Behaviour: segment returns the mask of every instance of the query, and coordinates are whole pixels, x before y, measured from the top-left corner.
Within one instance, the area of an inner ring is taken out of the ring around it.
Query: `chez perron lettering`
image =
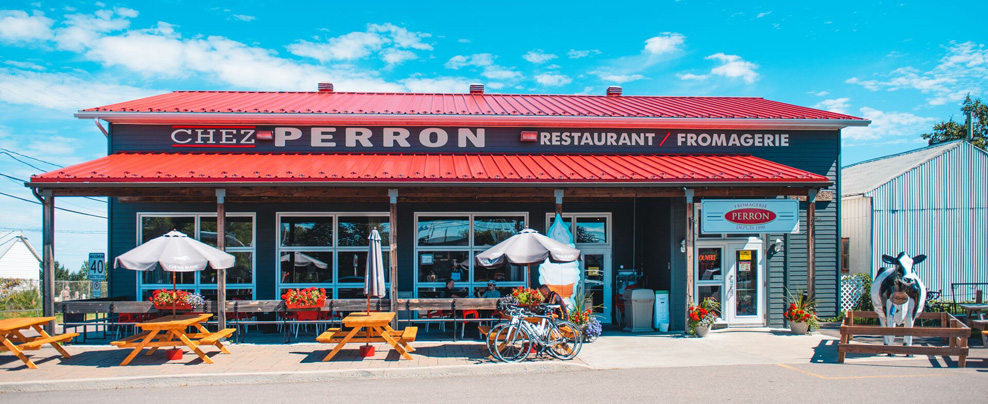
[[[377,128],[353,127],[275,127],[264,130],[251,126],[173,126],[169,137],[174,147],[255,147],[260,140],[276,148],[282,148],[287,146],[319,148],[438,148],[483,149],[487,144],[487,130],[483,128],[411,128],[391,127]],[[557,148],[616,147],[651,148],[716,148],[786,147],[790,145],[789,133],[761,133],[662,131],[654,132],[597,132],[570,130],[566,131],[540,131],[536,142],[520,143],[519,147],[534,145]],[[494,132],[503,136],[506,129]]]

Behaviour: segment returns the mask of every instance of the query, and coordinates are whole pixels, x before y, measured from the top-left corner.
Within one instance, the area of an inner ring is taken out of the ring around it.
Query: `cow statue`
[[[901,251],[896,258],[883,254],[882,259],[884,263],[893,265],[893,268],[884,268],[880,269],[871,286],[871,295],[874,308],[879,317],[880,326],[893,327],[901,325],[907,328],[911,328],[924,309],[926,298],[926,287],[914,270],[914,266],[924,260],[927,256],[923,255],[912,257]],[[895,336],[884,336],[885,346],[894,343]],[[912,346],[912,336],[904,336],[904,346]]]

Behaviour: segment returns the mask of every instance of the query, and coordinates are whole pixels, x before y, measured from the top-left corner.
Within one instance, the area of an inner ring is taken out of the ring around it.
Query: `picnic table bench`
[[[64,359],[72,356],[59,344],[66,342],[79,335],[78,333],[68,333],[57,335],[49,335],[41,326],[55,320],[55,317],[26,317],[22,318],[12,318],[0,320],[0,351],[10,350],[30,369],[39,369],[22,351],[26,350],[36,350],[48,343],[61,354]],[[40,336],[27,337],[20,331],[33,328]]]
[[[230,336],[235,332],[236,328],[228,328],[214,332],[210,332],[201,324],[212,316],[212,314],[184,314],[163,317],[137,324],[136,327],[146,331],[133,336],[109,343],[120,348],[133,348],[132,352],[121,362],[120,366],[126,366],[145,348],[150,348],[149,356],[156,352],[160,347],[180,347],[185,346],[189,348],[206,363],[214,363],[199,347],[206,345],[216,346],[223,354],[231,354],[220,340]],[[194,328],[199,332],[187,333],[188,328]]]
[[[350,314],[342,320],[343,326],[351,329],[347,332],[341,328],[331,328],[317,337],[317,341],[323,343],[337,343],[335,347],[322,361],[329,361],[349,342],[367,343],[376,342],[384,342],[388,344],[405,359],[412,359],[409,353],[415,350],[409,343],[414,342],[417,336],[417,327],[407,327],[401,331],[393,330],[389,324],[395,318],[395,312],[376,312],[368,313],[360,312]]]

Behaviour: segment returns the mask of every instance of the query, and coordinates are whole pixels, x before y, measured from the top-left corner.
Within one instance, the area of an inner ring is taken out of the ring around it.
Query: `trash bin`
[[[669,291],[665,290],[655,290],[654,315],[654,327],[656,328],[661,332],[668,332],[670,322],[669,309]]]
[[[632,291],[628,309],[628,327],[625,329],[632,332],[640,332],[653,331],[652,324],[653,305],[655,298],[655,291],[648,289],[637,289]]]

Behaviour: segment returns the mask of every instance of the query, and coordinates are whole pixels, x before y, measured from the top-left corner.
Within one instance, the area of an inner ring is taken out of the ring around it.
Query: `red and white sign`
[[[758,208],[744,208],[729,211],[723,216],[726,220],[732,223],[744,225],[756,225],[768,223],[776,219],[777,215],[770,210]]]
[[[777,233],[797,233],[799,226],[799,202],[792,199],[703,199],[701,203],[701,233],[706,234],[754,234]]]

